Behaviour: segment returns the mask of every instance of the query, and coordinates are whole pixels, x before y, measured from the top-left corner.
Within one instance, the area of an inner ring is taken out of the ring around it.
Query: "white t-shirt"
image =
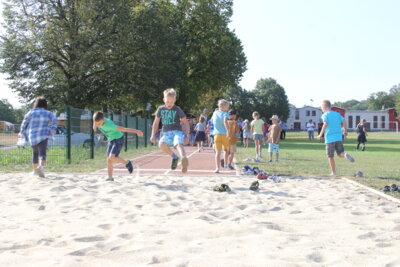
[[[312,123],[308,122],[306,125],[307,131],[314,131],[315,127],[314,123]]]

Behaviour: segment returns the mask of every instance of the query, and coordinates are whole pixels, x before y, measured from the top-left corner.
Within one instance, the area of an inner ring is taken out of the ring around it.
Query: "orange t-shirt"
[[[238,124],[236,120],[228,120],[228,124],[229,138],[229,145],[235,145],[237,141],[237,134],[240,130]]]

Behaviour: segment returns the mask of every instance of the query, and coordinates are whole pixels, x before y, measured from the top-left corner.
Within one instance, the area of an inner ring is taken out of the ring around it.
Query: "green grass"
[[[380,190],[385,185],[390,185],[394,183],[400,186],[400,170],[399,166],[400,152],[400,134],[389,132],[374,132],[368,134],[367,138],[366,151],[362,152],[356,152],[356,133],[350,133],[344,143],[345,151],[350,154],[356,159],[356,163],[351,163],[342,158],[335,157],[337,172],[338,176],[342,176],[347,177],[373,188]],[[313,142],[308,142],[307,132],[288,132],[285,140],[281,141],[280,146],[280,163],[265,163],[268,159],[267,147],[263,146],[263,163],[253,163],[244,161],[244,159],[255,156],[254,144],[251,148],[239,148],[236,157],[240,166],[248,164],[254,166],[256,165],[270,173],[274,173],[282,175],[299,176],[329,176],[330,169],[325,152],[325,144],[317,140]],[[357,171],[363,171],[365,178],[355,178],[354,175]],[[400,194],[393,194],[398,197]]]
[[[89,152],[87,149],[80,147],[73,147],[71,153],[72,155],[71,160],[71,164],[68,164],[66,158],[66,150],[62,147],[56,147],[49,150],[47,154],[46,171],[55,172],[92,172],[106,167],[106,146],[102,146],[99,148],[95,149],[95,155],[94,159],[89,159]],[[31,171],[31,150],[30,146],[25,148],[16,148],[24,151],[4,151],[0,150],[0,162],[1,170],[6,172],[23,171]],[[146,154],[158,149],[158,147],[149,145],[147,148],[143,147],[139,147],[138,149],[133,148],[129,148],[127,152],[121,152],[121,157],[127,159],[135,157],[139,155]]]

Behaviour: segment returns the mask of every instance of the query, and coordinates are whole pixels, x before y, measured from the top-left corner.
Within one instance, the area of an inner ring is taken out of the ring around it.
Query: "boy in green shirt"
[[[129,172],[132,173],[134,168],[132,162],[119,157],[119,155],[124,143],[124,140],[122,132],[134,133],[141,137],[143,136],[142,131],[134,129],[125,128],[115,125],[113,121],[105,118],[103,112],[99,111],[94,113],[93,118],[93,129],[95,133],[98,127],[102,131],[108,140],[107,155],[107,161],[108,177],[107,181],[114,181],[113,176],[113,163],[117,162],[125,165]]]

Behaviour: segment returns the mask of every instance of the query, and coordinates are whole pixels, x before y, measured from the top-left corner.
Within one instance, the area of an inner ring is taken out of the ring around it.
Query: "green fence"
[[[92,118],[94,111],[79,109],[70,107],[52,109],[51,111],[55,113],[58,119],[58,125],[56,133],[49,141],[49,149],[47,155],[47,163],[78,163],[82,160],[105,156],[107,145],[107,141],[104,135],[99,131],[94,133],[92,129],[93,122]],[[106,118],[113,120],[118,126],[138,129],[144,132],[144,136],[140,138],[133,134],[128,133],[124,133],[125,143],[125,151],[136,149],[143,147],[147,147],[151,131],[152,121],[148,119],[139,117],[135,117],[124,114],[105,113]],[[22,147],[17,145],[18,137],[18,132],[0,132],[0,165],[19,164],[26,164],[31,162],[32,150],[30,146],[26,146]]]

